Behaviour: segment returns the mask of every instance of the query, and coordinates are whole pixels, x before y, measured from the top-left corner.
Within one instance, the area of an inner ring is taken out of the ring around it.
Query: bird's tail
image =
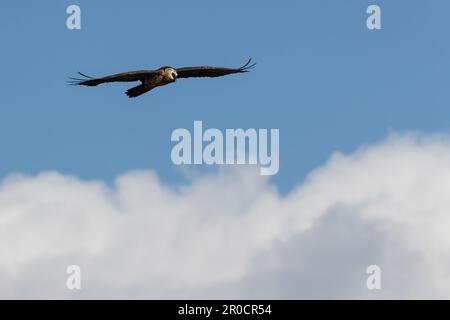
[[[142,84],[135,87],[131,88],[126,91],[126,95],[130,98],[134,98],[143,94],[153,89],[153,87],[149,87],[144,85],[145,84]]]

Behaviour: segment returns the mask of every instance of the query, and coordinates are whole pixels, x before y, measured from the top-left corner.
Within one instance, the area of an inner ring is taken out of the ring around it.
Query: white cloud
[[[100,182],[89,182],[56,173],[43,173],[36,177],[15,175],[6,179],[0,187],[0,298],[450,298],[450,149],[450,141],[445,137],[426,137],[417,135],[393,136],[377,145],[366,147],[350,155],[334,154],[324,166],[313,171],[305,183],[282,198],[265,177],[261,177],[256,169],[240,169],[196,178],[191,186],[174,189],[163,185],[152,172],[130,172],[118,178],[113,189]],[[382,267],[382,290],[378,292],[367,291],[365,268],[373,263]],[[74,263],[82,267],[82,291],[73,292],[66,289],[66,267]]]

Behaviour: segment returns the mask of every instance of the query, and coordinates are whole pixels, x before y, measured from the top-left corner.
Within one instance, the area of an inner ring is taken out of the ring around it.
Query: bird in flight
[[[179,78],[206,77],[219,77],[232,74],[249,72],[257,63],[251,63],[253,59],[249,59],[242,67],[236,69],[230,68],[204,66],[194,67],[174,68],[169,66],[165,66],[155,70],[147,70],[126,72],[103,77],[101,78],[94,78],[79,72],[79,75],[83,77],[83,79],[77,78],[70,78],[69,84],[75,85],[94,86],[105,83],[118,82],[133,82],[140,81],[140,84],[127,90],[126,93],[129,98],[135,98],[157,87],[173,83]]]

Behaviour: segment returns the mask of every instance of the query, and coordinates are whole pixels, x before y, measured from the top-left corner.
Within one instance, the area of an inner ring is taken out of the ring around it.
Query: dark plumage
[[[251,59],[249,59],[247,63],[241,67],[236,69],[229,68],[205,66],[195,67],[175,68],[168,66],[162,67],[156,70],[147,70],[127,72],[112,75],[100,78],[93,78],[82,73],[78,74],[84,78],[70,78],[69,84],[75,85],[94,86],[105,83],[118,82],[131,82],[140,81],[140,84],[126,91],[126,94],[131,98],[133,98],[143,94],[157,87],[169,84],[174,82],[179,78],[206,77],[219,77],[231,74],[242,73],[246,73],[257,64],[251,64]]]

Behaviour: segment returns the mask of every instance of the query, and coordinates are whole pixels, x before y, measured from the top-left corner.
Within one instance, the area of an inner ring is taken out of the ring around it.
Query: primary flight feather
[[[131,82],[140,81],[140,84],[126,91],[128,97],[133,98],[141,95],[157,87],[173,83],[179,78],[206,77],[219,77],[231,74],[242,73],[246,73],[257,64],[255,63],[251,64],[251,59],[249,59],[246,64],[241,67],[236,69],[219,67],[204,66],[196,67],[174,68],[169,66],[165,66],[155,70],[149,70],[126,72],[103,77],[101,78],[93,78],[82,73],[78,74],[84,78],[70,78],[69,83],[73,85],[94,86],[105,83],[118,82]]]

